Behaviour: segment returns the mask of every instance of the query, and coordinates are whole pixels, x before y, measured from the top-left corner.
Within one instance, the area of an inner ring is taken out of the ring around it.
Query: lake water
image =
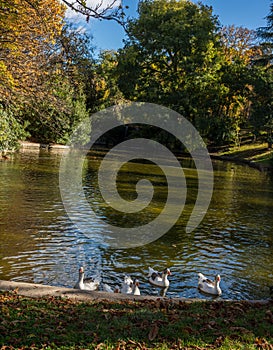
[[[208,298],[197,291],[197,275],[199,271],[211,278],[218,272],[221,276],[222,299],[264,299],[269,297],[269,285],[273,285],[273,180],[271,176],[248,167],[214,160],[214,192],[209,209],[201,224],[190,234],[185,232],[186,220],[197,192],[196,172],[190,161],[185,160],[181,161],[188,180],[187,184],[189,191],[184,213],[170,231],[157,240],[146,245],[128,249],[113,248],[103,242],[103,226],[95,222],[92,226],[93,236],[83,235],[68,218],[62,202],[59,187],[59,168],[61,153],[35,150],[18,153],[0,164],[0,279],[39,283],[58,286],[73,287],[78,277],[78,268],[83,265],[88,276],[99,276],[102,282],[113,286],[120,285],[125,273],[138,278],[140,282],[140,288],[143,295],[160,295],[161,291],[148,283],[147,274],[149,266],[161,271],[166,267],[171,268],[170,286],[166,293],[166,297],[195,297]],[[159,173],[154,164],[147,163],[124,167],[117,178],[122,195],[129,200],[134,195],[136,179],[143,176],[153,177],[155,190],[153,205],[144,215],[136,215],[125,218],[110,210],[104,203],[99,193],[96,178],[96,172],[101,158],[99,153],[89,154],[83,181],[89,203],[100,216],[114,224],[136,223],[149,221],[163,205],[166,195],[166,186],[163,175]],[[79,205],[79,215],[84,214]]]

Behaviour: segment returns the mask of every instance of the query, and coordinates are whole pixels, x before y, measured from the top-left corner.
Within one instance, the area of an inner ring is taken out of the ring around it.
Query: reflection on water
[[[63,208],[58,186],[58,177],[60,153],[48,153],[44,151],[16,154],[11,160],[0,162],[0,278],[72,287],[78,278],[78,267],[84,265],[87,275],[99,275],[103,282],[113,287],[121,284],[125,273],[139,279],[142,294],[158,295],[163,292],[148,284],[147,274],[149,266],[162,271],[165,267],[171,267],[170,286],[166,292],[167,297],[195,297],[208,298],[197,291],[197,275],[199,271],[213,279],[217,272],[221,275],[222,299],[246,299],[267,298],[269,294],[268,286],[272,284],[273,272],[273,215],[273,181],[269,176],[244,166],[218,162],[214,163],[215,174],[214,193],[210,207],[202,223],[190,234],[185,234],[185,226],[197,193],[197,182],[195,178],[195,170],[190,168],[190,162],[183,163],[187,177],[188,192],[186,205],[180,220],[167,234],[151,244],[131,249],[111,249],[94,235],[90,238],[78,231],[69,220]],[[129,165],[121,170],[118,179],[120,194],[126,198],[134,198],[136,181],[141,177],[148,177],[152,181],[155,191],[153,203],[144,213],[125,218],[121,217],[104,203],[97,188],[96,173],[99,163],[95,155],[91,155],[87,163],[84,179],[85,192],[90,204],[97,214],[114,223],[135,225],[141,222],[145,223],[157,215],[164,205],[167,191],[164,175],[152,164],[139,164],[136,168]],[[103,233],[102,225],[95,222],[91,224],[93,233]],[[79,206],[79,215],[84,214]]]

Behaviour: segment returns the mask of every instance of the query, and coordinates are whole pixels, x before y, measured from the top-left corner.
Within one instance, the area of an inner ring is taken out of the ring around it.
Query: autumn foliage
[[[23,0],[2,0],[0,7],[0,23],[1,33],[0,42],[1,46],[0,53],[0,89],[1,103],[6,105],[10,103],[14,103],[18,101],[29,101],[29,98],[43,98],[46,91],[44,87],[45,82],[49,73],[48,64],[52,53],[51,48],[61,31],[63,25],[64,11],[64,7],[56,0],[27,1]]]
[[[130,100],[156,103],[170,108],[184,115],[197,129],[210,146],[217,147],[229,144],[240,145],[242,130],[248,129],[253,138],[268,136],[271,140],[273,131],[272,112],[272,9],[267,19],[269,24],[259,34],[267,41],[259,44],[256,31],[232,26],[222,27],[212,8],[199,3],[188,1],[150,0],[140,1],[136,18],[126,18],[126,9],[116,0],[95,2],[62,0],[0,0],[0,150],[13,149],[17,139],[29,135],[36,141],[65,143],[77,124],[91,113],[112,105]],[[80,12],[89,30],[90,18],[114,20],[125,28],[127,36],[124,47],[116,52],[103,52],[94,60],[88,39],[75,28],[67,26],[65,15],[65,3],[69,9]]]

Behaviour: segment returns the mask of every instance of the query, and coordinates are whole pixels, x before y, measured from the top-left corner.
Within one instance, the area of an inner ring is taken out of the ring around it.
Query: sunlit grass
[[[268,165],[272,163],[273,155],[273,149],[269,149],[267,143],[252,143],[254,144],[249,144],[231,148],[229,150],[221,151],[217,154],[220,156],[229,157],[230,159],[237,160],[245,160],[250,162],[257,163],[263,165]]]

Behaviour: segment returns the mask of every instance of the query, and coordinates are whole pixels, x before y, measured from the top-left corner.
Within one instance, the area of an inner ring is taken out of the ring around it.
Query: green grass
[[[257,163],[258,165],[273,168],[273,149],[268,149],[268,143],[250,143],[252,144],[241,145],[243,146],[230,148],[227,150],[218,152],[219,157],[227,157],[231,160],[238,161],[243,160],[254,163]]]
[[[206,301],[189,303],[185,302],[172,302],[171,300],[107,301],[78,302],[54,297],[35,299],[20,296],[15,293],[0,292],[0,349],[4,350],[9,349],[130,349],[242,349],[273,349],[273,302],[253,304],[248,302]]]

